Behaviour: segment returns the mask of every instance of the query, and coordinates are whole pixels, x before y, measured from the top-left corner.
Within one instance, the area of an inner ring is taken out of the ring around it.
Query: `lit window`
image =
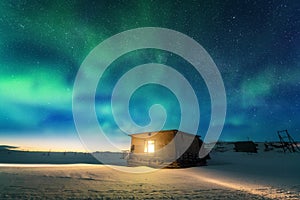
[[[150,141],[145,141],[145,145],[144,152],[153,153],[155,150],[155,144],[153,140],[148,140]]]

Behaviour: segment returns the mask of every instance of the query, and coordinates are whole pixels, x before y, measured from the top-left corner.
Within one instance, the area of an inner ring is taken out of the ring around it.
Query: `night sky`
[[[251,0],[247,1],[172,1],[147,1],[0,1],[0,143],[32,148],[57,149],[70,149],[79,150],[83,149],[74,124],[72,112],[72,95],[74,81],[78,70],[83,61],[93,48],[106,39],[120,32],[139,27],[161,27],[175,30],[187,35],[203,46],[213,59],[223,77],[227,98],[227,116],[220,140],[232,141],[236,140],[277,141],[276,130],[287,129],[296,140],[300,140],[300,4],[298,0],[258,1]],[[129,137],[121,133],[113,119],[110,103],[112,90],[120,77],[134,66],[150,62],[159,63],[174,67],[186,77],[193,87],[199,100],[201,115],[200,127],[196,133],[204,137],[210,118],[210,98],[206,87],[201,77],[195,76],[195,72],[188,62],[173,53],[155,49],[145,49],[131,52],[117,59],[105,73],[99,83],[95,100],[98,119],[114,142],[120,144],[121,148],[128,148]],[[149,121],[148,111],[151,105],[159,103],[166,109],[168,117],[164,129],[177,129],[180,117],[180,111],[176,97],[166,88],[152,84],[138,89],[133,95],[130,102],[130,113],[137,124],[146,125]],[[99,146],[106,146],[99,141]]]

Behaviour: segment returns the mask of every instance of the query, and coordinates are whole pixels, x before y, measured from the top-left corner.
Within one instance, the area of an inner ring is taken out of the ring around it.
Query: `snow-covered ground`
[[[87,164],[47,165],[1,164],[0,171],[0,199],[68,199],[135,199],[220,199],[300,199],[300,153],[283,153],[276,150],[267,152],[261,151],[252,154],[246,153],[238,153],[231,150],[224,152],[211,152],[212,159],[208,161],[208,166],[179,169],[163,169],[145,173],[127,173],[105,165]],[[151,169],[146,167],[129,168],[135,171],[142,171]],[[121,163],[125,163],[117,154],[111,154],[112,158],[117,161],[119,158]],[[110,154],[108,152],[104,156],[108,159]],[[121,166],[122,170],[129,167]]]

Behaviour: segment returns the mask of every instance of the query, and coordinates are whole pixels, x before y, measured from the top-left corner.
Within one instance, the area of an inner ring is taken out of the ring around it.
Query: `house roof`
[[[128,136],[133,137],[144,138],[148,138],[148,137],[156,135],[158,133],[162,133],[171,134],[171,133],[173,134],[178,132],[178,130],[174,130],[176,129],[172,130],[163,130],[159,131],[147,132],[139,133],[131,134]]]
[[[128,136],[132,137],[136,136],[142,138],[147,138],[154,135],[158,133],[164,133],[169,134],[174,133],[172,134],[179,132],[190,135],[192,135],[200,137],[200,136],[188,133],[182,132],[176,129],[172,129],[170,130],[163,130],[159,131],[147,132],[139,133],[131,134]]]

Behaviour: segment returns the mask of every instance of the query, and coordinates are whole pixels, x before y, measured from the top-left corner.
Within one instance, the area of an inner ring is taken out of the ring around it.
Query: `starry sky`
[[[300,4],[298,0],[258,1],[253,0],[238,1],[230,0],[212,1],[178,1],[174,0],[122,1],[25,1],[0,1],[0,143],[21,146],[25,148],[83,150],[74,124],[72,112],[72,96],[74,80],[80,65],[93,48],[106,39],[120,32],[139,27],[161,27],[176,30],[189,36],[203,46],[213,59],[223,77],[227,98],[227,116],[220,139],[228,141],[239,140],[272,141],[277,140],[276,130],[287,129],[296,140],[300,139]],[[127,53],[113,62],[100,81],[95,98],[95,105],[98,119],[114,142],[120,144],[120,148],[128,148],[128,137],[121,134],[113,118],[110,103],[112,91],[119,77],[134,66],[151,62],[159,63],[174,67],[188,79],[196,93],[201,111],[201,121],[197,134],[204,136],[210,119],[210,99],[204,82],[201,77],[195,76],[195,72],[188,62],[172,52],[154,49],[145,49]],[[168,116],[164,129],[178,129],[180,114],[177,97],[165,87],[150,84],[138,89],[133,95],[130,101],[130,114],[137,124],[146,125],[149,121],[148,111],[151,105],[158,103],[165,107]],[[99,141],[99,146],[106,146]]]

